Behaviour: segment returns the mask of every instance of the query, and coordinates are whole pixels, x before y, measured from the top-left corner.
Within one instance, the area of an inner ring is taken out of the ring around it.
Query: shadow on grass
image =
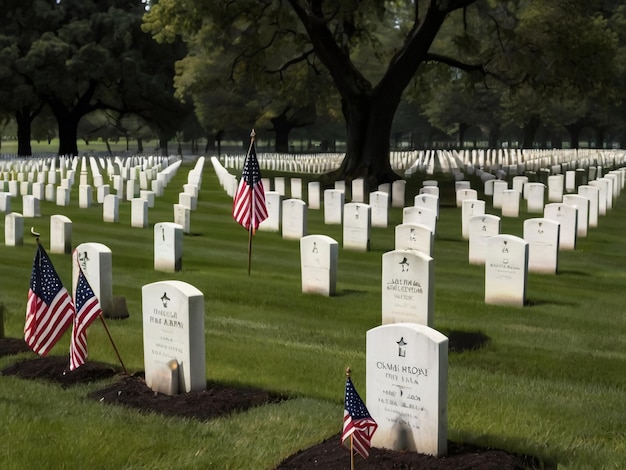
[[[588,272],[575,270],[562,270],[558,269],[557,275],[571,275],[578,276],[589,277],[592,275]]]
[[[441,332],[448,337],[449,343],[449,352],[460,352],[477,350],[487,346],[490,340],[490,338],[479,331],[472,332],[456,330],[445,330]]]
[[[367,294],[367,291],[356,290],[348,289],[343,289],[345,290],[337,291],[335,295],[335,296],[339,297],[348,296],[354,296],[363,295]]]
[[[578,304],[574,302],[559,301],[543,299],[526,299],[524,307],[532,307],[548,305],[555,305],[569,307],[576,307]]]

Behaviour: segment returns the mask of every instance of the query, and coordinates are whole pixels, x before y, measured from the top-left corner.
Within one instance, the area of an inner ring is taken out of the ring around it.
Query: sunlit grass
[[[388,229],[372,228],[370,253],[341,250],[341,227],[323,224],[323,211],[308,210],[308,232],[329,235],[340,243],[337,295],[331,298],[301,294],[299,242],[283,240],[279,233],[259,232],[253,241],[251,277],[247,272],[247,232],[231,220],[231,200],[225,195],[207,161],[197,210],[192,212],[191,235],[184,237],[183,272],[169,274],[153,271],[153,223],[173,220],[172,204],[185,181],[192,164],[185,163],[149,214],[150,229],[131,228],[128,203],[121,203],[119,224],[103,224],[101,206],[79,209],[76,184],[69,208],[41,202],[42,218],[25,220],[26,232],[35,225],[46,248],[49,244],[49,216],[63,213],[73,221],[73,243],[101,242],[113,252],[113,295],[126,297],[130,318],[106,321],[126,366],[132,371],[143,370],[141,287],[150,282],[175,279],[190,283],[205,293],[206,378],[232,384],[260,387],[298,398],[205,423],[162,417],[93,402],[84,397],[102,383],[65,390],[51,384],[0,376],[0,451],[4,468],[272,468],[289,454],[340,432],[345,368],[351,366],[356,387],[365,396],[365,332],[381,323],[381,254],[394,248],[394,226],[401,221],[401,209],[391,209]],[[454,206],[451,177],[439,175],[442,196],[435,248],[435,327],[442,331],[482,332],[490,341],[480,350],[449,354],[449,439],[534,455],[565,468],[622,468],[626,466],[626,319],[623,295],[626,259],[623,235],[626,224],[626,206],[622,197],[573,252],[562,252],[557,276],[529,274],[527,290],[528,306],[520,308],[484,304],[484,267],[468,265],[468,246],[460,231],[461,210]],[[0,246],[1,271],[0,302],[5,306],[5,335],[21,338],[35,241],[28,235],[21,247]],[[115,353],[98,321],[89,329],[89,359],[117,365]],[[51,259],[67,287],[71,277],[71,256],[51,254]],[[522,218],[529,216],[522,209],[521,218],[502,220],[502,232],[522,237]],[[413,200],[423,176],[408,181],[407,201]],[[51,351],[56,355],[68,355],[69,335]],[[28,354],[0,359],[0,368],[34,355]],[[21,212],[21,198],[12,200],[13,211]],[[488,205],[488,212],[500,215]]]

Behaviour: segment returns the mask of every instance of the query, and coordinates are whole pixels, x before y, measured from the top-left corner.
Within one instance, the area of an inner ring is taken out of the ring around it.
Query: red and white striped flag
[[[75,303],[76,313],[74,320],[70,348],[70,370],[74,370],[85,363],[87,356],[87,328],[102,312],[99,301],[89,284],[82,270],[79,265],[79,273],[75,296]]]
[[[351,452],[352,448],[365,459],[369,456],[369,450],[371,446],[371,439],[378,426],[374,419],[371,416],[365,405],[362,401],[353,384],[349,376],[346,382],[344,406],[344,411],[343,430],[341,436],[341,444],[346,446],[345,441],[352,435]]]
[[[234,200],[232,213],[235,220],[247,229],[252,226],[253,233],[257,230],[260,223],[268,217],[263,184],[261,179],[261,175],[256,153],[254,140],[252,140],[249,154],[246,159],[242,175]]]
[[[61,337],[70,325],[74,314],[74,306],[70,295],[63,285],[48,256],[42,245],[39,243],[34,260],[28,296],[24,334],[25,341],[32,350],[41,356],[45,356]]]

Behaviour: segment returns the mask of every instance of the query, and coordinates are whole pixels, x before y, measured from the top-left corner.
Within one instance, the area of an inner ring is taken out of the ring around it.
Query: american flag
[[[24,334],[25,341],[32,350],[41,356],[45,356],[56,343],[71,324],[74,313],[74,306],[70,295],[63,285],[50,260],[43,246],[39,245],[34,260],[28,296]]]
[[[248,230],[252,225],[253,233],[257,230],[260,223],[268,217],[263,184],[262,183],[260,170],[256,154],[254,140],[251,144],[250,152],[246,159],[241,179],[234,200],[232,213],[235,220]]]
[[[352,435],[353,439],[352,443],[354,450],[364,458],[369,457],[369,449],[371,446],[371,439],[378,426],[369,413],[365,405],[354,387],[350,377],[348,377],[346,382],[344,412],[343,431],[341,437],[341,444],[347,447],[345,441]]]
[[[75,303],[76,313],[74,320],[70,349],[70,370],[73,370],[85,363],[87,356],[87,328],[102,312],[99,300],[95,295],[86,278],[81,268],[79,266],[79,273],[75,296]]]

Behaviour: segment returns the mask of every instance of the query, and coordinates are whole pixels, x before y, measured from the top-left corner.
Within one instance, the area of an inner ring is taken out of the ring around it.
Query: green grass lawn
[[[70,207],[62,208],[48,202],[41,202],[42,218],[25,220],[25,233],[34,225],[47,249],[49,245],[49,216],[63,213],[73,221],[73,246],[86,242],[101,242],[113,252],[113,295],[126,297],[130,318],[107,323],[128,370],[143,370],[141,286],[156,281],[175,279],[194,285],[205,294],[206,378],[225,383],[259,387],[293,396],[293,400],[258,408],[205,423],[164,417],[103,405],[85,398],[89,391],[104,387],[102,383],[66,389],[47,383],[0,376],[0,454],[3,468],[161,468],[271,469],[289,455],[341,431],[346,367],[351,367],[356,388],[365,397],[365,333],[381,323],[381,254],[394,248],[394,226],[402,221],[401,209],[391,209],[388,229],[372,228],[370,252],[360,253],[341,249],[341,227],[324,225],[322,210],[308,210],[308,234],[328,234],[340,243],[337,295],[331,298],[301,294],[299,242],[283,240],[279,233],[259,232],[254,239],[251,277],[247,272],[247,232],[231,219],[231,204],[207,159],[197,210],[191,213],[191,234],[184,237],[183,272],[170,274],[153,271],[152,224],[173,219],[173,205],[194,164],[185,162],[149,214],[150,229],[130,228],[130,203],[120,203],[120,224],[103,224],[101,206],[78,209],[78,183],[74,186]],[[484,267],[468,264],[468,243],[461,237],[461,210],[454,206],[452,178],[439,174],[441,193],[440,217],[434,248],[435,284],[435,327],[441,331],[481,332],[491,338],[486,348],[449,355],[449,439],[537,456],[547,464],[568,468],[626,468],[626,320],[623,290],[626,284],[626,203],[623,195],[572,252],[561,252],[558,276],[528,274],[527,307],[519,308],[484,304]],[[23,247],[0,246],[1,271],[0,300],[5,309],[4,327],[6,337],[21,337],[35,242],[28,234]],[[117,364],[116,355],[98,321],[89,330],[89,360]],[[71,256],[49,255],[66,286],[71,284]],[[522,221],[529,215],[522,211],[519,219],[503,219],[501,232],[522,237]],[[425,178],[424,174],[407,181],[407,201],[411,201]],[[68,333],[50,354],[67,355],[69,347]],[[30,353],[0,359],[0,368],[35,355]],[[13,199],[12,210],[21,213],[21,198]],[[487,197],[487,212],[498,215]],[[472,187],[481,190],[480,181],[472,180]]]

